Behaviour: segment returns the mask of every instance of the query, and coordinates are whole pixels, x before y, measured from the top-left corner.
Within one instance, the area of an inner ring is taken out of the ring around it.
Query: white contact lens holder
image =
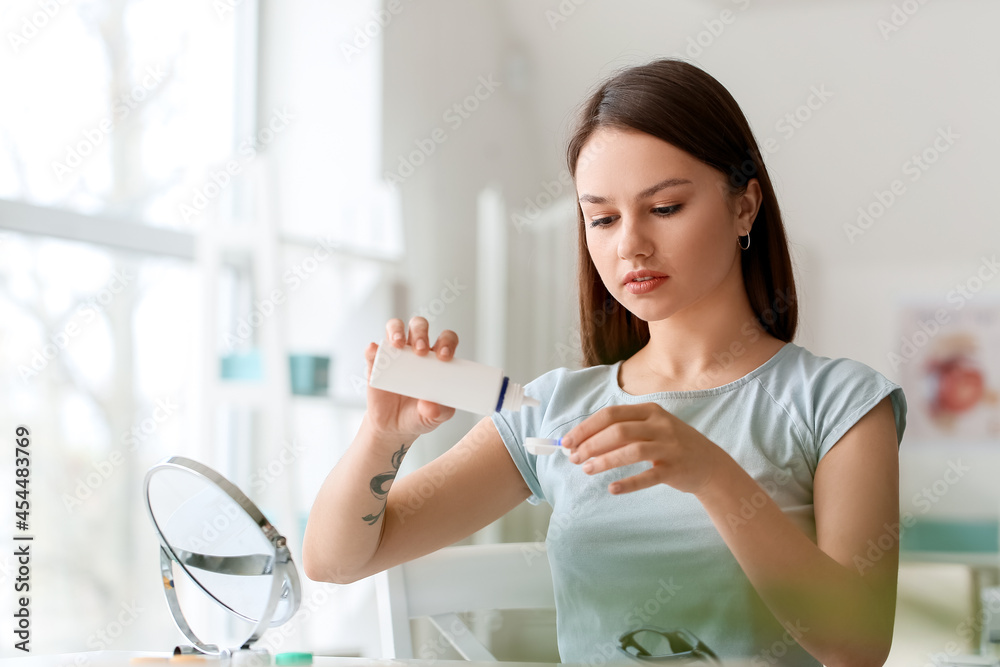
[[[526,437],[524,443],[525,450],[534,455],[550,455],[560,451],[567,455],[569,454],[569,449],[561,446],[561,438],[557,439],[530,437]]]

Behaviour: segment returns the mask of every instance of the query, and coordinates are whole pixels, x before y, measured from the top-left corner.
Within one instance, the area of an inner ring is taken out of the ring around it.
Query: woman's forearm
[[[763,489],[731,458],[730,463],[711,486],[697,495],[714,524],[755,589],[791,637],[828,667],[840,665],[880,665],[884,663],[891,639],[895,601],[863,577],[855,568],[842,565],[822,550],[793,523]],[[899,558],[895,551],[884,558]]]
[[[384,516],[389,488],[394,480],[407,450],[416,438],[403,439],[377,435],[370,427],[366,415],[352,444],[324,481],[311,508],[305,532],[303,547],[303,566],[308,578],[346,584],[356,578],[355,573],[371,560],[378,548],[384,523]]]

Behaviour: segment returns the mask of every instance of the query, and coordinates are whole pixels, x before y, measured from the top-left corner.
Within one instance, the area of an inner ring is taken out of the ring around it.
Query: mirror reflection
[[[223,491],[203,477],[182,469],[167,468],[157,470],[150,478],[148,489],[148,502],[154,521],[177,561],[186,571],[212,598],[246,620],[259,620],[268,602],[274,569],[275,549],[250,515]]]

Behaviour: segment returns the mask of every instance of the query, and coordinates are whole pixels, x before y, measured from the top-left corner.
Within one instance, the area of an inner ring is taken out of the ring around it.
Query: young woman
[[[454,409],[367,388],[367,412],[355,441],[322,486],[308,521],[303,556],[306,573],[313,579],[342,582],[359,579],[463,539],[526,500],[552,504],[547,544],[556,593],[559,650],[562,661],[604,664],[622,635],[645,626],[688,629],[719,655],[785,665],[882,665],[891,644],[898,562],[898,450],[905,424],[906,402],[900,387],[860,362],[816,356],[792,342],[797,324],[797,299],[784,229],[773,187],[747,121],[728,91],[707,73],[683,61],[661,60],[623,71],[605,82],[586,102],[567,154],[579,198],[579,280],[583,370],[550,370],[525,387],[542,405],[486,417],[455,446],[431,463],[391,483],[413,440],[453,416]],[[459,336],[445,329],[431,346],[426,319],[414,317],[407,332],[399,318],[387,322],[388,340],[446,360],[454,358]],[[526,454],[522,441],[530,437],[562,437],[571,457]],[[437,490],[431,498],[410,502],[430,482]],[[369,374],[377,345],[365,350]]]

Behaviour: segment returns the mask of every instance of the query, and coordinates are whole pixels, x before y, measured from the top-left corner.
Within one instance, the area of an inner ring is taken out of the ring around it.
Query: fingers
[[[438,337],[436,342],[433,347],[438,356],[438,358],[444,360],[453,358],[458,342],[458,336],[453,330],[444,330]]]
[[[616,405],[603,408],[574,426],[562,439],[564,445],[575,451],[585,444],[587,440],[600,433],[616,422],[628,419],[641,419],[646,415],[646,411],[642,404],[637,405]]]
[[[425,317],[415,316],[409,320],[409,333],[407,337],[403,321],[398,318],[389,319],[386,326],[386,338],[394,347],[401,348],[409,344],[419,356],[425,355],[432,350],[436,353],[438,358],[443,360],[453,358],[458,342],[458,335],[453,330],[443,330],[432,347],[429,341],[429,325]]]
[[[378,348],[378,344],[372,341],[366,348],[364,354],[366,365],[366,382],[370,381],[375,356]]]
[[[655,486],[661,482],[660,473],[656,468],[651,468],[636,475],[623,479],[612,482],[608,487],[609,492],[613,494],[620,494],[632,492]]]
[[[578,444],[571,447],[570,460],[575,463],[581,463],[589,459],[606,454],[622,447],[623,443],[633,442],[645,439],[645,429],[641,421],[617,421],[607,426]],[[569,432],[573,433],[578,427],[576,427]],[[565,435],[563,440],[565,444]]]
[[[655,454],[650,452],[646,442],[632,442],[605,453],[591,458],[582,464],[581,469],[588,474],[597,474],[612,469],[651,459]]]
[[[456,412],[455,408],[441,405],[430,401],[420,400],[418,403],[418,412],[429,422],[435,425],[438,425],[452,418]]]
[[[423,317],[419,316],[415,316],[410,319],[409,326],[409,337],[407,342],[414,348],[418,355],[425,355],[429,347],[428,338],[428,321]]]
[[[406,340],[404,326],[402,320],[398,318],[393,318],[388,321],[386,327],[386,340],[395,347],[402,348],[405,344]]]

